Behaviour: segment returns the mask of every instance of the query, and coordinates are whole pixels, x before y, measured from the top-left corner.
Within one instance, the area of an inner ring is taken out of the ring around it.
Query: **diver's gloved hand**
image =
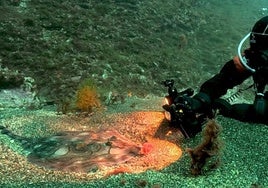
[[[231,116],[233,107],[230,103],[223,99],[219,98],[220,99],[216,99],[213,103],[213,107],[211,108],[216,109],[217,109],[219,113],[220,114],[227,117]]]
[[[192,99],[192,103],[193,107],[192,107],[196,112],[207,113],[211,111],[211,101],[210,96],[205,93],[201,92],[199,92],[199,93],[195,95]]]
[[[193,97],[188,96],[186,95],[178,97],[174,102],[178,104],[183,104],[184,107],[189,110],[192,111],[199,113],[206,113],[208,109],[210,106],[210,97],[206,94],[201,92],[199,93]]]
[[[198,100],[193,97],[184,96],[184,101],[186,101],[188,106],[190,107],[190,109],[196,112],[199,112],[202,106],[202,102]]]

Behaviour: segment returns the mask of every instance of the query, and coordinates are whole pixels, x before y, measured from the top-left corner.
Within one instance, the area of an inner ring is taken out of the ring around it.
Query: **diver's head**
[[[265,16],[256,22],[250,34],[250,48],[255,51],[256,50],[264,50],[268,49],[268,16]]]
[[[265,67],[267,67],[268,61],[268,16],[265,16],[256,22],[251,32],[246,35],[240,42],[238,48],[238,56],[241,62],[246,69],[254,73],[256,70],[256,68],[265,65]],[[250,50],[251,54],[255,54],[254,58],[250,58],[250,55],[245,55],[248,57],[243,56],[241,53],[242,46],[244,43],[249,37],[250,39]],[[258,60],[252,60],[258,57],[262,58]],[[251,63],[248,62],[248,59],[250,59]]]
[[[252,70],[255,70],[255,75],[254,73],[253,77],[255,84],[258,93],[263,93],[265,89],[265,87],[268,83],[268,77],[267,79],[268,69],[268,16],[265,16],[255,23],[255,24],[250,34],[250,48],[252,51],[253,56],[249,55],[249,66],[253,68]]]

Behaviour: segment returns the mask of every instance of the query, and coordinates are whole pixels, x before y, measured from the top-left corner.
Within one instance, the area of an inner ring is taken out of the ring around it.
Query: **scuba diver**
[[[199,93],[189,99],[187,99],[191,104],[192,109],[196,111],[201,111],[210,106],[214,106],[219,109],[220,114],[242,121],[268,124],[268,90],[265,88],[268,83],[268,16],[265,16],[256,22],[251,32],[242,39],[238,47],[238,55],[224,65],[220,72],[213,77],[202,84]],[[245,103],[232,105],[219,99],[222,96],[230,89],[240,84],[251,76],[253,77],[255,92],[255,99],[253,104],[247,104]],[[250,41],[250,47],[241,54],[241,47],[248,37]]]
[[[265,88],[268,83],[268,16],[265,16],[256,22],[251,32],[246,35],[241,41],[238,47],[238,55],[224,65],[220,72],[202,84],[198,93],[193,96],[193,90],[189,89],[179,92],[174,87],[174,80],[167,80],[163,82],[164,86],[168,88],[168,94],[166,97],[166,103],[164,106],[166,119],[170,122],[171,125],[178,127],[186,138],[194,137],[199,132],[202,130],[202,125],[207,117],[212,118],[215,116],[215,110],[218,109],[219,114],[245,122],[260,123],[268,124],[268,90]],[[251,76],[253,77],[255,92],[255,101],[251,104],[242,103],[240,104],[231,104],[220,97],[226,94],[228,89],[231,89],[240,84]],[[250,47],[241,54],[241,50],[243,43],[249,38],[250,42]]]

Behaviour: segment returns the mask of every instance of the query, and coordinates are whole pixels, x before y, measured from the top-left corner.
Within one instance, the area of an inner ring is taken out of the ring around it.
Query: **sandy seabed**
[[[131,161],[110,167],[103,168],[94,173],[73,173],[47,169],[28,162],[26,157],[27,153],[18,142],[11,139],[6,135],[0,134],[0,181],[2,187],[73,187],[77,186],[84,187],[173,187],[175,186],[186,187],[258,187],[263,188],[268,186],[267,173],[267,139],[268,131],[267,126],[240,122],[221,117],[217,117],[217,122],[221,124],[223,128],[221,135],[224,145],[222,149],[221,165],[216,169],[211,171],[205,170],[201,176],[194,177],[189,174],[190,160],[188,155],[184,150],[188,147],[194,147],[200,142],[201,136],[197,135],[194,139],[187,140],[183,139],[179,131],[168,127],[164,119],[160,98],[153,98],[141,99],[133,98],[125,103],[116,105],[108,109],[89,116],[65,115],[58,115],[54,109],[44,109],[32,111],[20,109],[6,109],[1,112],[1,125],[6,127],[14,133],[27,137],[44,137],[52,135],[62,131],[92,131],[109,129],[116,130],[121,134],[136,143],[142,144],[149,141],[153,146],[153,150],[146,155],[132,159]]]
[[[9,114],[7,119],[2,120],[2,125],[6,127],[14,133],[23,136],[27,137],[31,136],[36,137],[42,137],[52,135],[55,133],[65,131],[94,131],[98,132],[102,130],[115,130],[129,139],[138,144],[149,143],[153,146],[151,151],[146,155],[135,157],[126,163],[110,166],[104,166],[94,173],[73,173],[47,169],[43,167],[32,164],[27,161],[26,153],[18,141],[12,140],[7,135],[1,134],[0,157],[1,163],[0,174],[0,183],[24,183],[31,184],[43,182],[76,182],[87,181],[123,173],[140,173],[149,170],[160,170],[179,159],[182,155],[182,151],[179,145],[182,136],[178,130],[170,130],[166,121],[165,123],[163,112],[151,111],[137,111],[126,113],[105,113],[104,111],[98,112],[92,115],[59,115],[54,110],[42,110],[35,111],[25,111],[21,113],[17,109],[14,115]]]

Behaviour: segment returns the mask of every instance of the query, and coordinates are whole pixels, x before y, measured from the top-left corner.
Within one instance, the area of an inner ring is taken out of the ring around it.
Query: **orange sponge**
[[[100,107],[100,101],[98,97],[98,95],[96,89],[88,86],[84,86],[80,88],[79,89],[77,93],[76,107],[80,110],[86,112],[92,112],[93,108],[96,107]]]

